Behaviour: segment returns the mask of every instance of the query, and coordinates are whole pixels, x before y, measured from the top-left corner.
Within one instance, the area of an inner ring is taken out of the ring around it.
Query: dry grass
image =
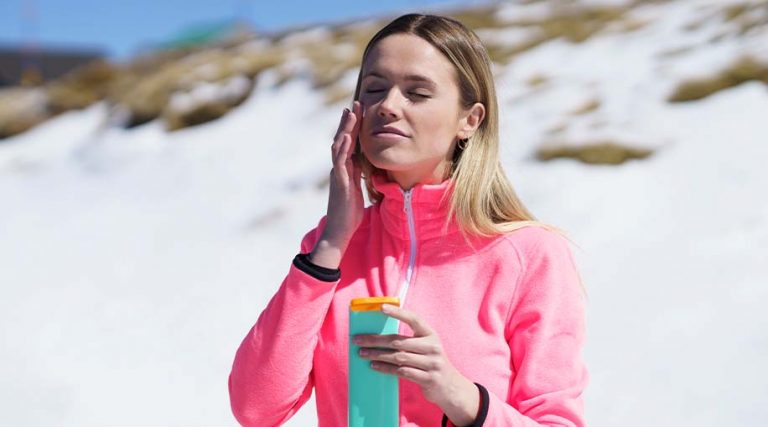
[[[118,68],[105,61],[95,61],[76,69],[47,86],[48,102],[48,107],[52,115],[75,109],[82,109],[104,98],[108,92],[111,83],[118,72]]]
[[[111,98],[112,102],[122,106],[130,113],[130,117],[125,126],[129,128],[143,124],[159,117],[169,100],[170,96],[176,89],[176,84],[183,74],[185,68],[175,63],[171,63],[161,66],[156,72],[146,75],[125,75],[120,78],[113,87]]]
[[[721,17],[724,21],[735,25],[729,30],[710,40],[716,42],[728,37],[737,37],[745,34],[757,28],[768,26],[768,0],[763,0],[726,5],[720,10],[717,16]],[[695,31],[701,29],[711,17],[707,17],[690,23],[683,28],[687,31]]]
[[[168,107],[172,94],[188,90],[199,82],[218,82],[236,75],[244,75],[255,81],[263,70],[274,68],[278,73],[277,85],[300,76],[294,70],[283,66],[290,55],[308,60],[311,83],[315,89],[325,90],[325,102],[330,105],[352,98],[351,90],[340,83],[340,79],[350,71],[359,67],[364,48],[375,32],[394,17],[387,17],[364,26],[354,23],[333,26],[321,37],[295,37],[287,44],[282,42],[293,35],[313,28],[295,29],[263,39],[241,39],[228,43],[197,47],[189,47],[155,52],[141,56],[119,67],[103,63],[93,64],[48,85],[49,109],[54,114],[60,112],[84,107],[103,99],[129,113],[125,127],[133,127],[162,117],[170,129],[176,129],[209,121],[226,113],[233,105],[214,102],[183,113],[169,111]],[[447,13],[474,29],[515,26],[530,27],[537,36],[528,41],[515,45],[489,44],[488,49],[495,62],[504,63],[516,55],[555,38],[562,37],[575,42],[583,41],[610,22],[616,21],[623,13],[623,9],[597,6],[583,7],[565,3],[550,16],[536,19],[505,22],[498,19],[495,5],[454,11]],[[545,83],[532,80],[531,86]]]
[[[312,82],[315,89],[329,88],[341,79],[347,71],[357,68],[360,64],[360,59],[362,52],[351,54],[339,54],[332,50],[322,51],[318,49],[306,52],[306,56],[312,63]]]
[[[243,75],[239,75],[214,85],[219,93],[216,99],[205,98],[205,100],[195,99],[195,88],[192,88],[191,92],[174,94],[174,96],[182,96],[188,100],[180,106],[178,103],[170,102],[163,111],[162,116],[167,130],[172,131],[209,122],[221,117],[245,101],[249,96],[253,88],[253,81]]]
[[[231,108],[222,103],[210,103],[201,106],[190,111],[182,113],[168,113],[163,116],[166,126],[166,130],[172,131],[209,122],[225,115]]]
[[[218,82],[236,75],[245,75],[254,82],[265,69],[275,69],[278,75],[277,86],[294,78],[309,78],[315,88],[324,91],[326,105],[332,105],[351,99],[353,91],[339,80],[350,71],[359,67],[364,47],[376,31],[391,20],[395,16],[383,18],[365,25],[355,23],[334,25],[321,37],[297,37],[287,44],[282,42],[293,35],[314,28],[294,29],[264,39],[242,38],[230,43],[157,52],[139,57],[124,65],[95,64],[80,70],[47,86],[49,109],[52,114],[86,106],[103,99],[130,112],[126,126],[131,127],[162,117],[171,130],[206,122],[225,114],[233,107],[232,101],[222,104],[217,101],[183,113],[169,113],[168,107],[172,94],[188,90],[199,82]],[[503,19],[498,17],[496,5],[443,12],[460,20],[472,29],[500,29],[511,27],[530,30],[530,39],[514,43],[488,42],[486,46],[493,61],[501,65],[508,63],[519,55],[551,40],[562,39],[575,43],[584,42],[602,31],[634,31],[647,25],[628,14],[635,5],[646,3],[640,0],[623,6],[587,5],[567,0],[551,0],[554,6],[550,15],[531,18]],[[679,102],[702,98],[716,92],[750,80],[768,81],[766,66],[753,59],[745,58],[710,78],[681,83],[669,101]],[[732,5],[721,8],[723,17],[742,33],[766,24],[768,14],[759,14],[759,9],[768,7],[768,0]],[[599,100],[593,100],[571,112],[576,115],[587,114],[601,107]],[[525,82],[533,88],[547,84],[547,76],[537,75]],[[308,61],[309,66],[299,72],[289,64],[289,57]],[[11,125],[6,119],[4,129],[22,129],[34,121],[19,120]]]
[[[546,134],[551,136],[561,134],[567,130],[568,128],[568,123],[566,122],[562,122],[554,125],[548,128],[545,132]]]
[[[49,117],[45,116],[35,117],[23,116],[13,120],[4,120],[0,117],[0,140],[22,133],[45,121]]]
[[[768,25],[768,0],[758,2],[737,4],[726,7],[723,11],[725,21],[736,23],[738,30],[738,35],[743,35],[757,28],[763,27]]]
[[[723,10],[723,14],[726,20],[727,21],[731,21],[735,20],[741,16],[742,16],[751,9],[751,5],[744,3],[740,4],[735,4],[726,6]]]
[[[691,80],[680,83],[674,91],[668,98],[668,102],[687,102],[702,99],[720,91],[725,90],[749,81],[760,81],[768,85],[768,64],[760,62],[750,56],[745,56],[738,59],[725,69],[708,78],[704,78]]]
[[[476,8],[453,11],[448,11],[447,15],[448,15],[458,20],[468,27],[474,30],[483,29],[505,28],[509,26],[508,23],[498,19],[496,14],[497,6],[485,6]]]
[[[276,87],[280,87],[282,86],[296,77],[295,71],[283,66],[279,66],[275,68],[276,72],[276,77],[274,85]]]
[[[507,27],[526,28],[530,29],[532,35],[528,40],[514,44],[504,44],[496,42],[485,43],[492,60],[499,64],[507,64],[517,55],[535,48],[544,43],[561,38],[574,43],[579,43],[583,42],[613,23],[621,23],[626,17],[626,13],[631,9],[632,5],[620,6],[582,6],[575,4],[563,3],[560,7],[553,9],[553,13],[542,18],[520,19],[515,19],[503,22],[492,21],[481,25],[497,27]],[[641,27],[640,23],[627,18],[626,25],[628,32]],[[469,26],[475,30],[479,27]]]
[[[168,111],[163,113],[163,119],[165,123],[166,130],[171,131],[206,123],[224,116],[228,112],[235,106],[222,102],[211,102],[199,106],[191,110],[183,112]]]
[[[632,159],[644,159],[653,154],[653,150],[629,147],[612,141],[599,141],[591,144],[577,146],[559,145],[550,145],[539,148],[536,152],[536,158],[541,161],[548,161],[561,158],[567,158],[574,159],[587,164],[595,165],[599,164],[604,165],[618,165]]]
[[[313,85],[315,89],[330,88],[348,72],[360,67],[363,53],[369,39],[374,35],[371,28],[365,27],[355,31],[349,30],[341,31],[337,29],[332,32],[332,42],[326,45],[308,45],[302,46],[303,55],[312,63]]]
[[[620,26],[620,31],[624,33],[628,33],[632,32],[637,31],[646,27],[650,22],[646,20],[641,20],[634,18],[629,17],[621,21]]]
[[[21,133],[29,129],[46,120],[50,115],[47,110],[47,96],[43,88],[12,88],[8,89],[0,90],[0,139],[7,138]]]
[[[656,54],[657,57],[662,58],[673,58],[681,56],[689,53],[694,50],[694,46],[686,46],[684,47],[674,48],[662,51]]]
[[[324,101],[326,106],[332,106],[345,101],[351,104],[352,99],[354,95],[354,90],[340,84],[334,84],[333,86],[329,87],[325,90],[325,96]]]
[[[528,78],[525,82],[528,86],[534,88],[539,87],[550,81],[549,80],[549,77],[545,75],[540,73],[536,73]]]
[[[584,115],[597,110],[601,104],[600,100],[596,98],[593,98],[580,106],[571,111],[570,114],[575,116],[578,115]]]
[[[188,52],[179,58],[143,58],[142,63],[134,64],[114,82],[109,97],[111,101],[124,107],[130,112],[130,119],[125,126],[133,127],[164,116],[170,129],[176,129],[197,124],[217,118],[229,111],[231,105],[227,103],[221,106],[219,102],[213,102],[194,111],[182,114],[165,112],[171,96],[175,92],[188,90],[200,82],[220,82],[237,75],[243,75],[255,80],[261,72],[269,68],[277,66],[285,61],[285,52],[275,48],[269,48],[259,51],[239,50],[234,47],[230,49],[213,49]]]

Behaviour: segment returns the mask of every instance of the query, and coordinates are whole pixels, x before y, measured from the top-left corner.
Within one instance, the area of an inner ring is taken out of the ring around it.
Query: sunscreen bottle
[[[399,422],[399,382],[397,376],[377,372],[370,367],[371,360],[361,358],[358,353],[360,347],[352,343],[352,336],[360,334],[376,334],[385,335],[398,333],[399,321],[382,313],[381,307],[384,303],[399,306],[399,297],[370,297],[353,299],[350,304],[349,315],[349,349],[348,370],[349,374],[348,405],[348,427],[397,427]]]

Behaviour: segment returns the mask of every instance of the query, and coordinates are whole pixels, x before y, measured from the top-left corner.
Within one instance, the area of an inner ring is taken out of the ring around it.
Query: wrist
[[[346,244],[336,242],[322,236],[318,241],[309,255],[309,260],[314,264],[323,267],[333,269],[339,268],[342,257],[346,249]]]
[[[446,401],[440,406],[446,416],[454,426],[465,426],[472,425],[475,421],[478,415],[480,407],[480,394],[478,386],[463,376],[459,375],[455,386],[451,387],[452,390],[447,397]]]

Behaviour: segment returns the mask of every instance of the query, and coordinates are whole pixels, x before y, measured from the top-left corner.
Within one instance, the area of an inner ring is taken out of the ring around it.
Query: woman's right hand
[[[326,224],[322,234],[311,253],[310,258],[313,263],[319,266],[333,269],[338,268],[342,257],[352,236],[359,226],[363,218],[364,203],[361,185],[361,166],[353,154],[359,131],[362,114],[362,107],[359,101],[354,101],[352,111],[345,109],[343,114],[331,148],[333,167],[330,174],[330,186],[326,220]]]

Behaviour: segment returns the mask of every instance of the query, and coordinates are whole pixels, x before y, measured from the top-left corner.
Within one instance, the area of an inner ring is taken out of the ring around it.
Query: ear
[[[478,102],[469,108],[463,111],[459,124],[459,130],[457,134],[458,138],[462,139],[471,137],[480,125],[485,117],[485,106],[481,103]]]

